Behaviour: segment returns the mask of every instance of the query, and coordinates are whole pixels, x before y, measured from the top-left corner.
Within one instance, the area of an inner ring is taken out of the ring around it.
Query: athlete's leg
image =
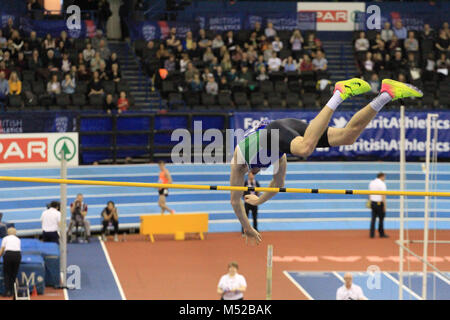
[[[370,122],[383,107],[386,104],[393,100],[410,97],[421,97],[422,93],[416,88],[410,85],[387,79],[383,81],[383,85],[379,95],[370,103],[354,115],[344,128],[329,128],[327,135],[330,146],[350,145],[354,143]]]
[[[324,133],[335,110],[343,100],[351,96],[364,93],[370,90],[370,85],[363,80],[356,78],[336,83],[334,94],[326,105],[314,119],[309,124],[303,137],[299,136],[292,140],[290,145],[291,153],[297,156],[306,157],[310,155],[316,147],[319,140]]]
[[[170,212],[172,211],[166,204],[166,200],[164,195],[160,195],[159,197],[158,204],[160,206],[161,210],[161,214],[162,214],[166,211]]]

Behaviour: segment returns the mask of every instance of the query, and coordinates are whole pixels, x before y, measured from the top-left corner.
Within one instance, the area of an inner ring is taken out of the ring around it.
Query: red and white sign
[[[297,11],[306,12],[316,12],[317,24],[317,31],[354,31],[354,21],[355,11],[365,12],[365,3],[361,2],[338,2],[334,3],[330,2],[299,2],[297,5]]]
[[[0,134],[0,167],[20,167],[41,165],[56,166],[60,165],[61,151],[65,151],[68,166],[74,166],[78,165],[78,133],[44,133],[40,134]]]

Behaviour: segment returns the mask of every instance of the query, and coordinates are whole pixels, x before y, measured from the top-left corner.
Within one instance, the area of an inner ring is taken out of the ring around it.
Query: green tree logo
[[[71,138],[67,137],[62,137],[58,139],[54,145],[54,155],[60,162],[61,160],[61,154],[64,150],[65,160],[69,161],[73,159],[77,152],[77,147],[75,143]]]

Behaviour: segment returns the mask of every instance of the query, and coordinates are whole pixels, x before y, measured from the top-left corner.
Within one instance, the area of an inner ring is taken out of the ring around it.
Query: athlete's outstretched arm
[[[244,204],[242,200],[243,192],[241,191],[231,191],[231,204],[235,213],[241,224],[245,234],[249,237],[254,238],[257,244],[261,241],[261,237],[257,231],[251,226],[247,216],[245,212]],[[237,151],[235,151],[231,164],[230,185],[233,186],[244,186],[244,178],[246,171],[245,165],[237,163]]]
[[[287,158],[285,153],[278,161],[278,170],[274,173],[273,178],[268,187],[279,188],[284,187],[286,172],[287,162]],[[255,195],[249,195],[245,196],[245,201],[250,204],[257,206],[263,204],[277,194],[277,192],[263,192],[259,197]]]

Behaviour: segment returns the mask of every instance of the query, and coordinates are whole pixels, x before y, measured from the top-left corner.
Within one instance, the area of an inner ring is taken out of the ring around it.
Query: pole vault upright
[[[61,218],[60,241],[60,265],[61,285],[63,288],[67,288],[67,234],[66,230],[67,212],[67,184],[60,184],[60,206]],[[60,174],[62,179],[67,179],[67,163],[64,148],[61,151],[61,170]]]
[[[405,168],[406,156],[405,135],[406,137],[405,128],[405,107],[402,105],[400,109],[400,190],[405,190]],[[403,300],[403,285],[404,255],[404,251],[402,246],[399,246],[399,300]],[[400,216],[399,237],[399,241],[403,246],[404,242],[404,202],[405,200],[403,194],[400,198]]]

